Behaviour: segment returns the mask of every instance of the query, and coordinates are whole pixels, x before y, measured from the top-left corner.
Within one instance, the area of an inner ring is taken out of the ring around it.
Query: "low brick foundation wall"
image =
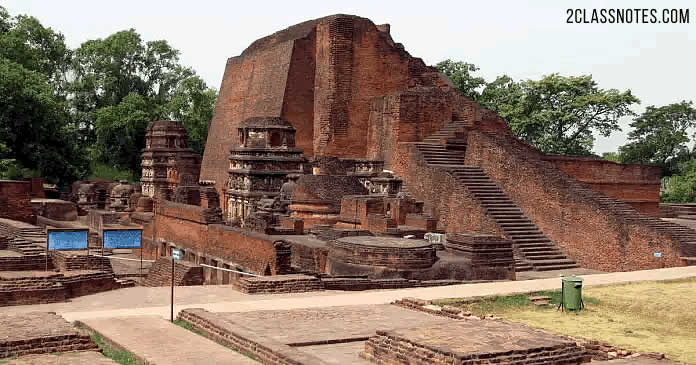
[[[241,292],[249,294],[266,294],[289,293],[295,293],[322,290],[322,283],[318,278],[311,276],[299,274],[290,274],[288,275],[267,276],[259,277],[247,277],[241,278],[237,281],[236,286]]]
[[[438,365],[483,364],[580,364],[585,362],[585,353],[583,348],[577,346],[572,342],[563,343],[533,348],[493,350],[489,353],[464,353],[441,346],[431,344],[426,341],[418,342],[412,338],[403,335],[397,331],[386,331],[378,330],[377,335],[372,337],[366,342],[365,351],[361,356],[379,364],[404,365],[419,363]]]
[[[67,252],[55,251],[51,251],[50,254],[52,260],[56,268],[58,268],[62,271],[87,270],[98,270],[108,272],[113,272],[110,258],[104,257],[79,254],[81,255],[75,255]]]
[[[91,339],[88,334],[80,332],[61,317],[53,313],[44,313],[35,312],[15,315],[0,315],[0,328],[3,328],[3,335],[0,339],[0,359],[5,358],[34,354],[89,350],[96,350],[97,346]]]
[[[465,282],[454,280],[419,280],[397,279],[380,279],[358,278],[322,278],[321,282],[325,290],[334,290],[355,291],[381,289],[393,289],[408,288],[423,287],[440,286],[461,284]]]
[[[648,353],[641,353],[631,350],[618,347],[604,342],[582,338],[576,338],[568,336],[562,336],[571,341],[575,341],[578,346],[584,348],[585,352],[585,363],[590,359],[600,361],[605,361],[613,359],[629,359],[639,357],[646,357],[660,360],[665,358],[665,354],[652,352]],[[429,301],[416,298],[405,298],[395,301],[390,304],[413,310],[450,318],[460,320],[482,320],[482,318],[473,315],[469,312],[465,312],[461,309],[456,307],[446,305],[441,307],[434,305]],[[492,317],[488,317],[484,320],[500,320],[500,318]],[[477,300],[472,297],[472,301]]]
[[[0,271],[20,271],[43,270],[47,268],[50,270],[54,269],[53,261],[49,257],[48,262],[45,256],[41,255],[36,256],[7,257],[0,257]]]
[[[63,302],[71,298],[122,288],[122,283],[116,280],[113,273],[103,272],[91,272],[75,275],[66,275],[59,273],[49,273],[45,275],[35,275],[29,274],[8,278],[0,278],[0,306],[27,305]]]
[[[197,330],[205,334],[205,336],[216,342],[232,348],[244,354],[251,355],[262,364],[279,365],[325,365],[326,363],[311,355],[302,352],[294,348],[265,337],[258,335],[251,331],[238,326],[234,328],[234,331],[216,324],[215,319],[207,317],[210,313],[202,309],[196,308],[191,308],[179,312],[177,319],[185,322],[191,325],[193,329]]]

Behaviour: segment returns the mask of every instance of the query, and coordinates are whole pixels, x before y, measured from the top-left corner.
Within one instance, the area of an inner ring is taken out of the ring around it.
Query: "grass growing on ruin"
[[[148,362],[139,361],[134,354],[128,351],[119,349],[108,342],[98,333],[92,331],[91,336],[92,339],[102,351],[104,356],[111,359],[115,362],[122,365],[148,365]]]
[[[206,338],[210,339],[207,334],[195,328],[188,322],[179,320],[175,320],[174,323],[179,326],[190,331]],[[257,360],[255,355],[237,350],[237,349],[232,347],[225,344],[220,344],[236,352],[248,357],[253,360]]]
[[[587,310],[580,312],[565,313],[555,310],[560,300],[560,292],[545,292],[481,298],[477,301],[454,299],[440,301],[436,304],[445,304],[458,306],[475,314],[493,314],[507,320],[521,322],[553,332],[603,341],[625,348],[641,352],[663,352],[672,360],[696,364],[696,310],[696,278],[628,284],[583,288],[583,298]],[[529,295],[542,295],[551,296],[553,305],[542,309],[529,303]]]

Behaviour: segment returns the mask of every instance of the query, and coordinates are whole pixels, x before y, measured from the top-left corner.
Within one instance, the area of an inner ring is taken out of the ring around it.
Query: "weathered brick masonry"
[[[679,257],[685,254],[679,242],[666,233],[661,233],[639,222],[626,219],[626,215],[640,216],[638,212],[625,210],[620,212],[600,200],[607,197],[572,178],[559,169],[536,150],[511,136],[488,133],[473,130],[468,132],[468,143],[466,155],[466,164],[479,166],[497,183],[546,234],[584,267],[601,270],[618,271],[657,268],[665,266],[680,266]],[[653,252],[662,252],[663,258],[655,258]]]
[[[36,219],[32,209],[31,202],[32,198],[44,198],[43,185],[43,179],[38,178],[36,179],[28,179],[23,181],[5,180],[0,180],[0,218],[5,218],[22,221],[28,223],[34,224]]]
[[[253,273],[262,274],[284,274],[289,267],[289,253],[285,255],[279,254],[273,237],[264,234],[246,231],[238,228],[217,223],[217,218],[211,218],[211,209],[196,206],[165,201],[158,201],[154,215],[141,216],[136,214],[136,221],[144,224],[143,235],[144,257],[154,258],[164,256],[169,256],[171,247],[183,248],[185,252],[185,259],[192,262],[212,264],[212,260],[216,260],[221,266],[223,262],[233,263],[237,268]],[[277,257],[285,258],[287,263]]]
[[[392,125],[403,120],[405,126],[396,140],[417,140],[437,129],[445,120],[451,120],[455,106],[463,110],[467,107],[445,102],[460,97],[454,93],[447,93],[431,88],[447,85],[448,81],[420,59],[410,56],[403,46],[392,41],[388,26],[377,26],[367,19],[349,15],[334,15],[295,25],[254,42],[238,56],[228,59],[221,87],[215,115],[211,123],[201,171],[201,180],[216,180],[216,187],[222,197],[227,176],[227,155],[230,148],[237,140],[236,127],[241,121],[251,117],[281,117],[291,122],[296,130],[296,146],[304,150],[306,156],[322,155],[346,158],[389,158],[390,139],[386,137],[387,149],[379,149],[374,142],[397,128],[382,127],[378,107],[383,104],[394,105]],[[381,98],[393,92],[393,103],[373,104],[375,98]],[[421,91],[398,94],[414,87],[427,87]]]
[[[410,143],[404,143],[399,146],[401,150],[394,161],[393,169],[408,182],[408,189],[415,197],[425,202],[425,209],[433,216],[439,219],[439,228],[449,233],[467,232],[476,233],[482,233],[502,236],[502,232],[496,224],[485,212],[484,207],[450,174],[441,169],[428,166],[415,145]]]
[[[628,203],[641,213],[659,216],[661,166],[657,165],[621,164],[596,158],[547,155],[542,158],[551,162],[562,171],[580,181],[589,185],[592,189]]]

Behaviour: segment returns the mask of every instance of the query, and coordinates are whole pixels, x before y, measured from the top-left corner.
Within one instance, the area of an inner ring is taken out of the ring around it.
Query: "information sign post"
[[[172,254],[171,277],[171,298],[170,317],[170,321],[173,322],[174,304],[174,287],[175,265],[175,260],[178,261],[182,259],[182,253],[180,249],[172,248]]]

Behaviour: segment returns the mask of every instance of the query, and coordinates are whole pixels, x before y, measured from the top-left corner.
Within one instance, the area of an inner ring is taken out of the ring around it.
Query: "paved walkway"
[[[560,278],[456,285],[450,286],[354,292],[330,291],[274,295],[246,295],[235,290],[230,286],[213,286],[179,287],[175,288],[175,312],[187,308],[202,308],[216,312],[242,312],[258,310],[271,310],[371,304],[385,304],[404,297],[415,297],[423,299],[434,299],[504,294],[555,289],[560,289]],[[154,315],[169,319],[169,287],[152,288],[134,287],[75,298],[71,302],[40,305],[9,307],[2,308],[3,313],[12,313],[34,311],[53,311],[70,320],[124,316]],[[584,276],[586,286],[696,277],[696,266],[687,267],[590,275]]]
[[[153,365],[174,364],[207,365],[212,364],[221,364],[258,365],[259,363],[239,353],[233,351],[210,340],[156,316],[134,316],[116,318],[83,320],[83,323],[89,327],[96,330],[110,341],[124,348]]]

